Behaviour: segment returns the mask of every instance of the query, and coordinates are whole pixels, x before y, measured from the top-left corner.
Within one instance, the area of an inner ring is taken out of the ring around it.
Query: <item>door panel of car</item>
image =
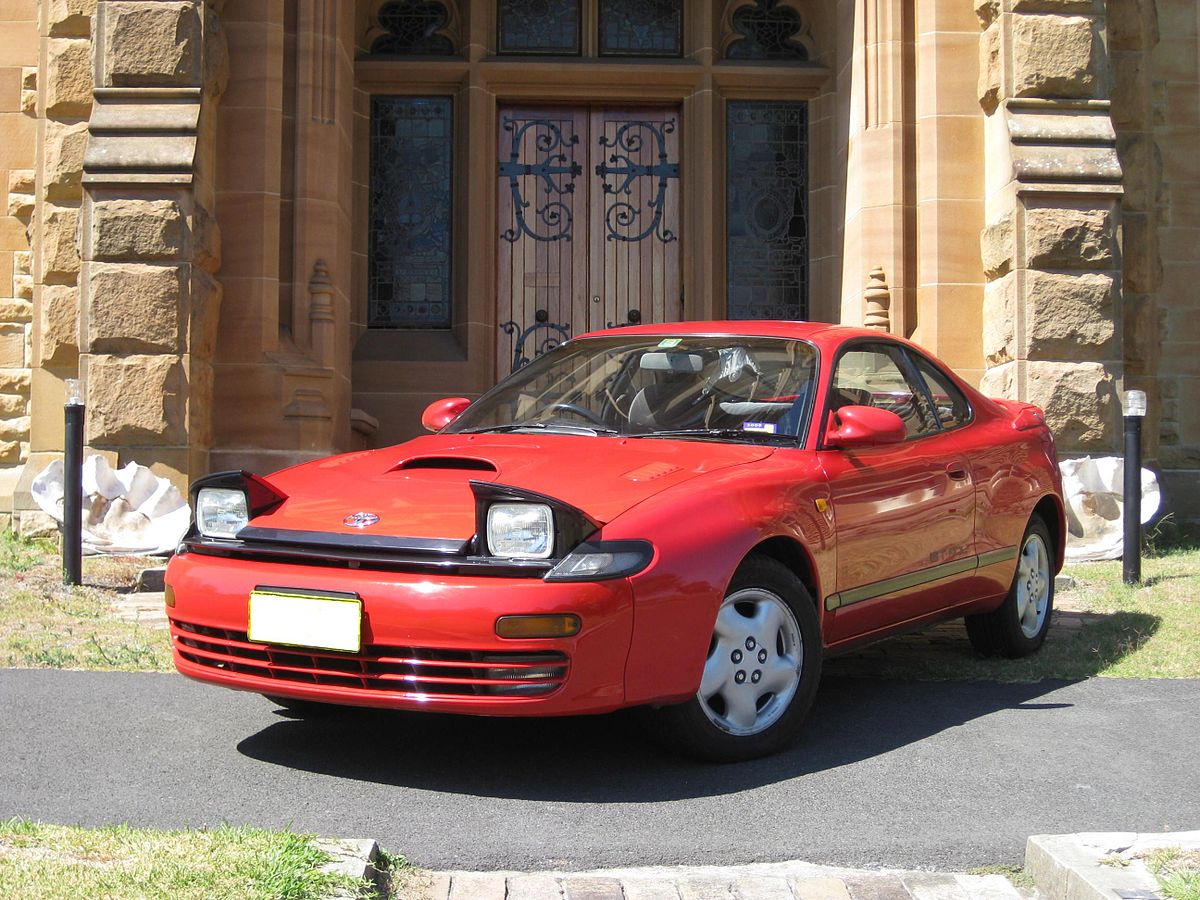
[[[826,608],[834,611],[827,640],[833,643],[905,622],[972,598],[962,596],[956,589],[969,584],[975,568],[974,530],[975,488],[959,432],[944,430],[944,417],[898,345],[883,342],[858,345],[838,357],[824,415],[848,402],[896,411],[905,423],[908,439],[901,443],[853,449],[825,449],[818,452],[829,481],[837,545],[836,591],[826,596]]]

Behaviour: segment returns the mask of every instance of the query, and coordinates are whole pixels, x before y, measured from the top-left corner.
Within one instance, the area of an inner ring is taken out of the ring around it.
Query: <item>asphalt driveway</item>
[[[1000,684],[977,682],[908,683],[869,679],[826,678],[803,740],[779,757],[731,766],[696,765],[648,745],[629,715],[550,720],[481,719],[349,710],[307,721],[288,718],[263,698],[200,685],[174,675],[0,670],[0,817],[22,815],[62,823],[174,826],[229,822],[285,826],[326,835],[372,837],[419,865],[440,868],[589,868],[615,865],[733,863],[793,859],[836,865],[955,869],[1019,860],[1028,833],[1196,828],[1200,818],[1196,747],[1200,745],[1200,681],[1135,681],[1096,679],[1075,683]]]

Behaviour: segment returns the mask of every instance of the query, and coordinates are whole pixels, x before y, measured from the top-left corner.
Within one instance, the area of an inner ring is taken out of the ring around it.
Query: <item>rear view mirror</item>
[[[907,436],[903,420],[896,413],[874,407],[850,405],[830,412],[826,430],[825,443],[827,447],[846,449],[875,446],[903,442]]]
[[[439,431],[459,417],[472,402],[467,398],[455,397],[435,401],[426,408],[421,419],[422,426],[427,430],[433,432]]]

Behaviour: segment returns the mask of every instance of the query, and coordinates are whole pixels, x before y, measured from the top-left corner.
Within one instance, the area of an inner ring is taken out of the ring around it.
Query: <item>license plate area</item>
[[[277,587],[259,586],[249,596],[248,637],[253,642],[305,648],[357,653],[361,648],[362,601],[357,594]]]

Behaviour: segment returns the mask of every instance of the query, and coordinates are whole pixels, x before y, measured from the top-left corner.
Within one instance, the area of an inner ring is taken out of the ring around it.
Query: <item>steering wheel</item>
[[[599,415],[588,409],[569,402],[559,402],[549,406],[549,411],[553,412],[559,410],[576,415],[599,427],[607,430],[609,426]]]

